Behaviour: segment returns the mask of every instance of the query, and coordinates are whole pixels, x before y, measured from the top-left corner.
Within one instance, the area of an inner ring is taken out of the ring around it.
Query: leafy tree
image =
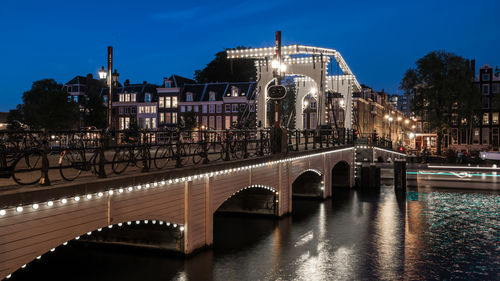
[[[413,97],[411,105],[412,111],[423,118],[423,121],[427,122],[429,130],[437,132],[438,154],[441,154],[442,141],[444,132],[459,123],[464,119],[470,121],[469,124],[477,117],[479,107],[476,100],[480,100],[477,94],[477,89],[473,85],[473,71],[470,67],[468,60],[454,54],[443,51],[433,51],[421,58],[416,63],[416,68],[411,68],[407,70],[404,77],[401,82],[400,87],[407,94]]]
[[[10,130],[17,130],[22,128],[24,124],[24,115],[22,105],[18,104],[16,108],[16,109],[9,110],[9,112],[7,116],[7,125],[8,123],[7,129]]]
[[[184,129],[190,131],[197,127],[196,117],[196,113],[192,111],[187,111],[183,113],[182,117],[184,124]]]
[[[51,130],[71,129],[76,127],[78,125],[79,117],[79,108],[77,103],[73,102],[68,99],[68,94],[62,90],[62,85],[57,83],[54,79],[45,79],[33,82],[32,89],[23,93],[23,106],[22,104],[25,122],[29,125],[31,129],[41,129],[43,128]]]
[[[101,93],[101,89],[105,87],[104,82],[88,79],[89,80],[87,84],[88,87],[87,92],[87,98],[84,104],[85,111],[83,117],[85,126],[93,126],[99,129],[107,127],[107,110],[103,97],[99,94]]]
[[[214,59],[202,70],[196,70],[194,75],[195,79],[198,83],[215,82],[246,82],[255,79],[256,75],[256,68],[253,60],[247,59],[228,59],[227,56],[226,51],[221,51],[216,54]],[[235,49],[247,49],[244,47],[238,47]]]

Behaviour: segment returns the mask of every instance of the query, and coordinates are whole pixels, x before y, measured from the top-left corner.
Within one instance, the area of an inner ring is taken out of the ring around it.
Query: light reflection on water
[[[294,200],[293,214],[279,220],[259,217],[217,215],[214,220],[214,248],[203,251],[187,259],[160,252],[120,250],[78,244],[59,250],[28,268],[22,273],[13,275],[14,280],[68,280],[67,276],[72,276],[71,280],[303,280],[413,280],[434,279],[457,280],[499,280],[500,226],[500,194],[492,193],[426,192],[409,192],[404,196],[396,196],[391,188],[382,188],[380,192],[337,191],[332,199],[320,202],[311,200]]]

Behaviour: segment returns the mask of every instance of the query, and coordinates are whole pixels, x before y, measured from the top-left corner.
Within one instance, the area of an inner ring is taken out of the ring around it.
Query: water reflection
[[[500,195],[491,193],[468,193],[427,191],[423,192],[414,191],[401,195],[395,194],[391,188],[384,188],[376,192],[362,192],[354,190],[335,190],[333,199],[322,201],[294,199],[292,215],[278,220],[270,218],[246,216],[218,215],[214,216],[214,247],[186,259],[168,253],[76,244],[57,251],[20,272],[13,275],[14,280],[148,280],[374,280],[420,280],[427,279],[490,280],[499,279],[500,205]]]

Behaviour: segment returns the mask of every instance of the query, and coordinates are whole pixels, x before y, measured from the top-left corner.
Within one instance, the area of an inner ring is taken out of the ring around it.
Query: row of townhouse
[[[138,128],[152,130],[177,127],[182,121],[182,116],[190,111],[195,113],[198,128],[202,127],[219,130],[228,129],[237,122],[242,112],[255,112],[255,98],[250,97],[256,87],[256,82],[247,82],[235,83],[225,82],[198,84],[193,80],[177,75],[173,75],[168,78],[164,78],[162,85],[157,85],[145,82],[138,84],[131,84],[128,79],[121,85],[117,80],[113,86],[112,109],[112,127],[122,131],[136,125]],[[77,76],[64,85],[64,89],[68,94],[69,98],[80,104],[81,112],[85,110],[84,105],[87,98],[87,91],[90,83],[95,83],[101,86],[100,94],[104,99],[104,103],[107,104],[108,90],[103,81],[94,79],[90,73],[87,77]]]

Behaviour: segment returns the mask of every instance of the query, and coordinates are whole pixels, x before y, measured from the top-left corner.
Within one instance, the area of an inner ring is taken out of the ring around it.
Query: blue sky
[[[101,66],[106,64],[106,49],[108,45],[114,46],[115,66],[119,72],[121,81],[128,78],[133,82],[161,83],[163,77],[174,73],[192,78],[194,70],[203,68],[213,57],[215,53],[227,47],[243,46],[262,47],[274,45],[274,31],[281,30],[284,44],[303,44],[332,48],[340,51],[360,82],[379,90],[383,89],[396,94],[403,74],[418,59],[430,51],[441,49],[469,58],[476,58],[476,65],[500,65],[500,38],[498,14],[500,1],[381,1],[149,1],[49,1],[2,0],[0,11],[0,58],[2,63],[0,79],[0,111],[6,111],[21,102],[22,93],[30,89],[32,81],[52,77],[62,84],[79,74],[96,73]]]

